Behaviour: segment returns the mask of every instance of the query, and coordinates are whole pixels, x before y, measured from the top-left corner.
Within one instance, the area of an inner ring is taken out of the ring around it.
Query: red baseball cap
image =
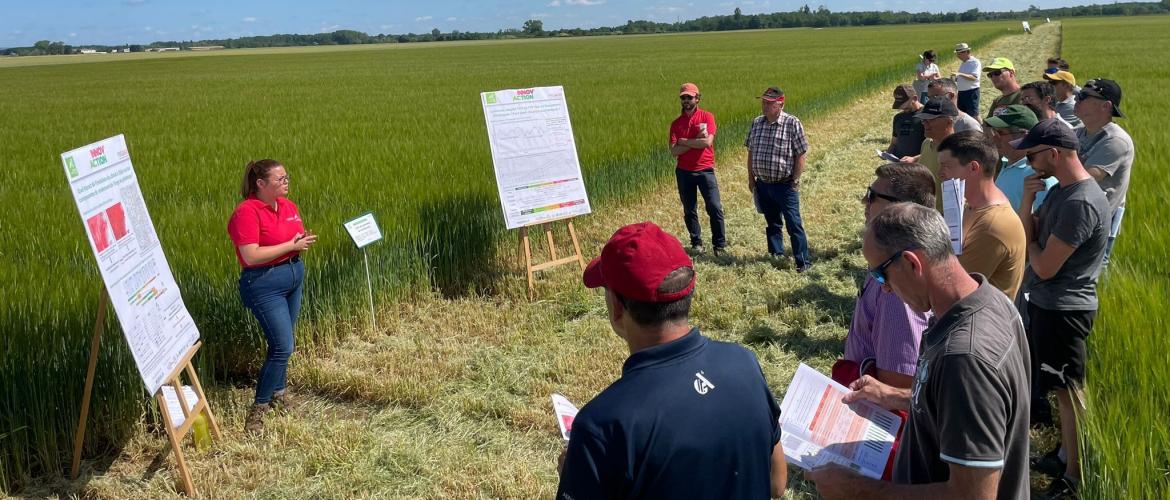
[[[600,256],[592,260],[583,274],[583,282],[587,288],[605,287],[628,299],[643,302],[670,302],[684,298],[692,292],[695,286],[694,274],[686,287],[676,292],[667,294],[659,293],[658,289],[669,274],[680,268],[693,268],[693,262],[676,238],[666,233],[658,226],[650,221],[625,226],[618,230],[605,245]]]
[[[700,92],[696,84],[687,82],[683,84],[680,88],[680,96],[685,95],[689,95],[693,97],[697,96]]]

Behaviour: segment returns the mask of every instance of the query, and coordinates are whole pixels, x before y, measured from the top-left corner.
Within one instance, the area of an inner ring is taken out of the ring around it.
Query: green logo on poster
[[[69,156],[71,157],[66,157],[65,161],[67,170],[70,177],[78,177],[79,173],[75,165],[73,157]]]
[[[497,98],[495,93],[489,93],[485,95],[485,100],[487,104],[493,104],[497,103]]]

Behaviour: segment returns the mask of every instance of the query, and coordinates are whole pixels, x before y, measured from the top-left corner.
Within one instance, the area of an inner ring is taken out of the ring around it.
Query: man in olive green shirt
[[[989,108],[987,117],[995,116],[1002,110],[1008,106],[1019,103],[1021,85],[1017,81],[1015,68],[1011,60],[1000,57],[994,59],[984,70],[996,89],[1003,94],[994,100]]]
[[[939,144],[938,150],[941,179],[964,179],[966,206],[963,214],[962,253],[957,257],[966,271],[985,275],[992,285],[1005,293],[1010,300],[1015,298],[1023,277],[1026,261],[1026,236],[1021,222],[1007,197],[995,184],[994,173],[999,151],[979,132],[967,131],[949,136]]]

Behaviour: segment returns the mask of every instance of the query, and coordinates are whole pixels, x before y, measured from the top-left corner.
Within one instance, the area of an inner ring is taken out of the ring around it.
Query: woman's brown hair
[[[250,197],[256,192],[256,181],[262,179],[267,179],[269,172],[274,168],[283,166],[280,162],[272,159],[263,159],[250,162],[246,166],[240,191],[240,195],[244,200]]]

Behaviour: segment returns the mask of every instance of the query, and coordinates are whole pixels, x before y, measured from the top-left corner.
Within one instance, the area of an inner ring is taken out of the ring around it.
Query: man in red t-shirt
[[[697,192],[702,195],[710,222],[715,256],[723,256],[727,246],[723,213],[715,171],[713,143],[716,132],[716,124],[713,114],[698,107],[701,95],[697,86],[692,83],[684,83],[680,90],[681,113],[670,125],[670,152],[677,158],[676,177],[679,194],[683,207],[684,219],[690,238],[691,251],[701,254],[704,250],[697,208]]]

